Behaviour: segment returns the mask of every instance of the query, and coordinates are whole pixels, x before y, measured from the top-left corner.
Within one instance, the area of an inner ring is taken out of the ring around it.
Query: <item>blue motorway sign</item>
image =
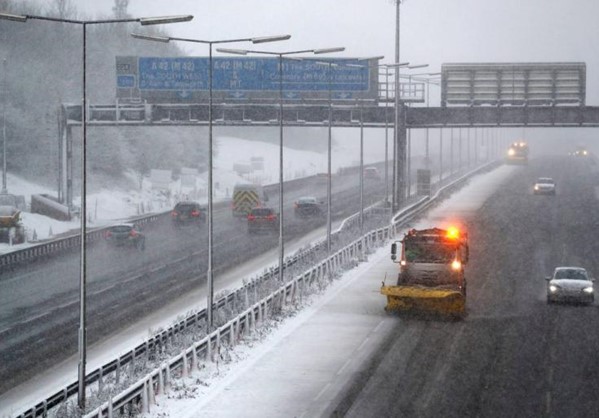
[[[300,61],[284,58],[282,67],[283,89],[288,94],[292,92],[322,92],[331,91],[368,92],[371,74],[366,62],[360,62],[355,59],[318,59],[319,62],[333,62],[341,65],[331,67],[317,63],[313,60],[305,59]],[[137,74],[131,74],[126,79],[121,73],[117,78],[117,88],[131,88],[131,77],[138,82],[136,87],[141,91],[145,90],[164,91],[170,90],[179,91],[207,91],[209,87],[208,81],[209,59],[205,57],[177,57],[173,58],[149,57],[138,57]],[[227,92],[260,91],[278,91],[280,87],[279,59],[275,57],[270,58],[238,57],[214,57],[213,62],[213,90]],[[363,67],[346,67],[345,64],[357,64]]]
[[[135,76],[133,75],[118,75],[117,78],[117,87],[120,88],[131,88],[135,87]]]

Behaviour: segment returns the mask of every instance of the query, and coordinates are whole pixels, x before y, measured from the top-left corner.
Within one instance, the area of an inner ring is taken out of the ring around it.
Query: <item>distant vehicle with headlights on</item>
[[[253,234],[263,232],[269,233],[278,231],[279,224],[277,214],[274,209],[267,207],[261,207],[257,208],[253,208],[247,216],[248,233]]]
[[[196,202],[192,201],[183,201],[176,204],[174,208],[171,212],[171,217],[174,225],[178,227],[184,225],[193,224],[200,226],[206,223],[206,209]]]
[[[323,216],[323,202],[319,202],[315,197],[300,197],[294,204],[294,216],[301,219],[312,218]]]
[[[507,154],[504,161],[508,164],[527,164],[528,162],[529,148],[527,143],[522,141],[518,141],[511,144],[507,151]]]
[[[589,154],[589,152],[584,145],[579,145],[574,152],[573,155],[577,157],[587,157]]]
[[[552,195],[556,195],[556,188],[555,181],[551,178],[545,177],[538,178],[533,187],[533,193],[537,195],[543,194]]]
[[[552,276],[546,278],[548,283],[547,290],[547,303],[562,302],[568,302],[592,304],[594,301],[594,288],[593,284],[594,280],[590,278],[586,270],[580,267],[557,267]]]
[[[112,246],[119,247],[134,247],[142,251],[145,250],[145,236],[141,233],[139,228],[137,225],[129,223],[124,223],[111,226],[105,231],[104,236],[106,242]]]

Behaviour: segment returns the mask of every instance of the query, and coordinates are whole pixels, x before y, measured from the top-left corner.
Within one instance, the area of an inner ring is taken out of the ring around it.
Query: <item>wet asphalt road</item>
[[[599,304],[584,306],[546,303],[546,283],[544,279],[558,265],[575,265],[587,268],[593,277],[599,277],[599,202],[596,192],[599,182],[597,167],[589,160],[572,157],[534,158],[528,165],[518,168],[512,177],[472,216],[464,220],[469,230],[471,257],[467,270],[468,284],[467,318],[459,323],[398,317],[394,331],[381,346],[376,355],[358,372],[337,402],[334,416],[371,417],[578,417],[599,416]],[[557,182],[557,196],[536,196],[532,194],[532,183],[540,176],[552,176]]]
[[[207,226],[176,228],[166,218],[143,229],[146,239],[146,250],[142,252],[134,248],[112,248],[101,242],[89,247],[87,270],[88,280],[88,342],[93,343],[114,333],[199,286],[204,286],[207,263]],[[77,331],[79,324],[79,254],[74,252],[30,264],[11,272],[3,272],[0,278],[0,393],[73,355],[77,349]],[[247,235],[247,221],[232,218],[229,206],[215,211],[214,226],[214,263],[215,284],[221,271],[249,260],[278,245],[278,234]],[[294,219],[293,202],[301,196],[313,196],[326,201],[326,180],[312,178],[285,188],[285,240],[289,241],[325,224],[325,217],[309,220]],[[359,210],[358,175],[333,176],[333,219],[341,219]],[[365,204],[381,199],[384,193],[384,182],[365,184]],[[278,192],[270,193],[269,205],[278,206]]]

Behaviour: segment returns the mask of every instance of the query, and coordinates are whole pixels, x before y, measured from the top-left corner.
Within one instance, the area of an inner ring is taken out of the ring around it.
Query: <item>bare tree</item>
[[[58,17],[61,18],[72,18],[76,16],[77,11],[76,7],[71,0],[54,0],[50,11]]]
[[[113,8],[112,8],[115,18],[119,19],[123,19],[128,17],[127,8],[128,8],[129,0],[115,0],[115,4]]]

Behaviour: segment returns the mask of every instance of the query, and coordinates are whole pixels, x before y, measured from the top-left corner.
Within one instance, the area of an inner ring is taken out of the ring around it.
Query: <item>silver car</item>
[[[593,281],[595,280],[590,278],[587,272],[584,268],[576,267],[557,267],[554,272],[553,276],[546,278],[548,284],[547,291],[547,302],[552,303],[562,301],[592,304],[594,301],[594,290]]]
[[[544,194],[555,195],[556,191],[556,187],[555,182],[552,178],[545,177],[538,178],[533,187],[533,194]]]

